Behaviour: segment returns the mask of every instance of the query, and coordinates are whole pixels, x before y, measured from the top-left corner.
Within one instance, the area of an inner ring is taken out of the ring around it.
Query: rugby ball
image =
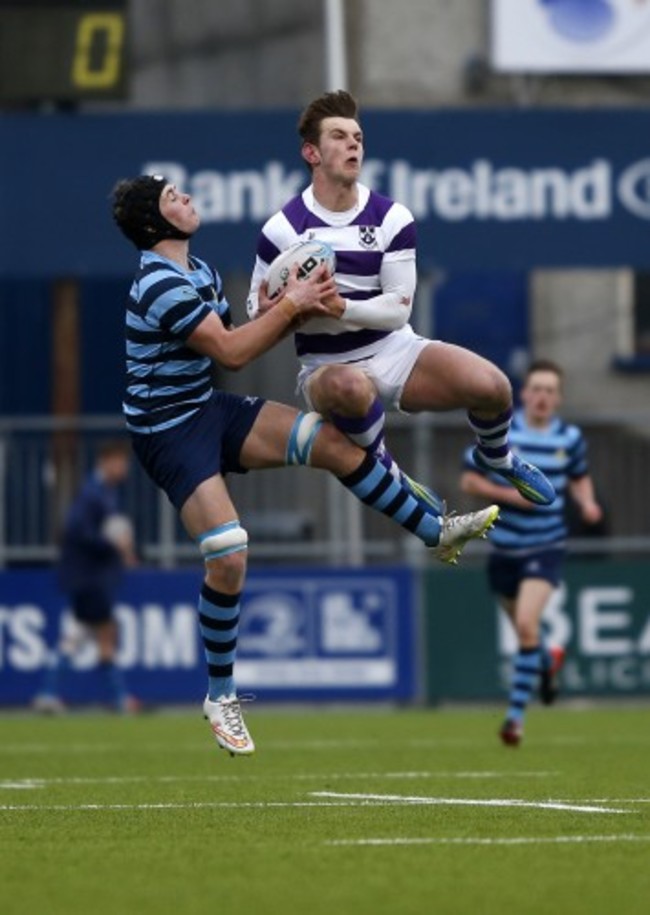
[[[332,275],[336,268],[336,258],[334,250],[327,243],[315,240],[298,241],[289,248],[278,255],[269,266],[266,276],[268,284],[268,294],[272,299],[287,283],[292,265],[298,263],[298,278],[303,279],[307,277],[321,264],[325,264]]]

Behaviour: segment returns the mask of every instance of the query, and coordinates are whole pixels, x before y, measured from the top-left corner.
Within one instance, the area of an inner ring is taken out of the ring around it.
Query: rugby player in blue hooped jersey
[[[518,642],[518,651],[514,662],[507,716],[499,732],[504,745],[516,746],[522,741],[525,710],[539,680],[540,696],[545,705],[553,702],[557,693],[556,679],[564,659],[563,647],[542,645],[540,625],[543,612],[554,590],[560,585],[568,531],[565,516],[567,494],[574,500],[583,520],[588,524],[597,524],[604,513],[596,500],[592,481],[588,471],[586,443],[579,427],[563,421],[556,413],[561,401],[563,372],[552,360],[540,359],[529,365],[521,392],[522,409],[515,412],[510,440],[517,452],[539,464],[554,484],[558,496],[550,506],[533,506],[501,478],[476,465],[470,448],[466,453],[460,487],[466,492],[500,504],[502,509],[499,528],[490,537],[493,549],[487,566],[490,587],[513,624]]]
[[[321,267],[305,280],[298,280],[295,265],[283,295],[272,310],[254,322],[235,329],[219,275],[212,267],[189,252],[189,241],[201,223],[190,198],[161,176],[141,176],[120,181],[113,190],[113,216],[122,232],[142,253],[126,307],[126,350],[127,374],[124,413],[137,457],[153,481],[165,491],[205,561],[205,578],[199,598],[199,622],[208,668],[208,691],[203,708],[218,744],[232,754],[251,754],[255,747],[243,719],[233,675],[236,650],[241,592],[244,584],[248,538],[229,495],[223,475],[289,465],[306,465],[331,471],[354,496],[416,535],[442,561],[453,562],[469,539],[483,536],[499,515],[496,505],[467,515],[443,517],[419,503],[399,479],[315,412],[301,413],[294,408],[257,397],[240,397],[213,388],[212,362],[237,371],[279,341],[295,319],[330,313],[330,306],[322,303],[335,297],[335,283]]]
[[[250,318],[266,313],[278,301],[268,298],[264,277],[273,258],[299,240],[312,239],[328,243],[335,250],[337,294],[331,304],[334,314],[315,316],[296,330],[295,343],[301,366],[297,384],[310,409],[317,410],[356,443],[379,458],[410,490],[419,501],[444,514],[444,502],[434,492],[409,478],[397,466],[384,445],[385,409],[413,413],[465,408],[476,439],[476,461],[501,474],[533,502],[547,504],[555,498],[552,486],[539,470],[511,453],[507,442],[512,413],[512,391],[507,377],[489,361],[464,348],[416,335],[409,323],[416,285],[416,231],[413,216],[406,207],[372,191],[358,181],[365,151],[355,98],[345,91],[328,92],[307,105],[299,121],[302,155],[310,171],[312,183],[266,222],[260,234],[247,308]]]

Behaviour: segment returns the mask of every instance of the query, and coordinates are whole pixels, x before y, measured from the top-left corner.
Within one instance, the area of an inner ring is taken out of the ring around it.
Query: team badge
[[[377,246],[376,233],[376,226],[359,226],[359,243],[362,248],[370,249]]]

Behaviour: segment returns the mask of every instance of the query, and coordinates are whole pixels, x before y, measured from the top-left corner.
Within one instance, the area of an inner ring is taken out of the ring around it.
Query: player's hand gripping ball
[[[291,267],[298,263],[298,278],[303,279],[307,277],[321,264],[325,264],[330,274],[334,274],[336,267],[336,258],[334,250],[326,243],[314,240],[299,241],[277,256],[269,266],[266,276],[268,284],[268,295],[272,298],[285,287],[289,279]]]

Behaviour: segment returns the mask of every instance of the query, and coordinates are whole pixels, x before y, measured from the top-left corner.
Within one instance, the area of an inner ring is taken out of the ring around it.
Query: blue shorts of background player
[[[564,561],[564,550],[558,549],[547,549],[519,556],[493,553],[488,560],[487,573],[491,590],[497,595],[513,600],[517,595],[522,581],[531,578],[542,579],[549,582],[554,588],[558,588],[562,580]]]
[[[113,593],[103,588],[88,587],[70,594],[70,600],[73,616],[81,623],[92,627],[110,622],[113,617]]]

